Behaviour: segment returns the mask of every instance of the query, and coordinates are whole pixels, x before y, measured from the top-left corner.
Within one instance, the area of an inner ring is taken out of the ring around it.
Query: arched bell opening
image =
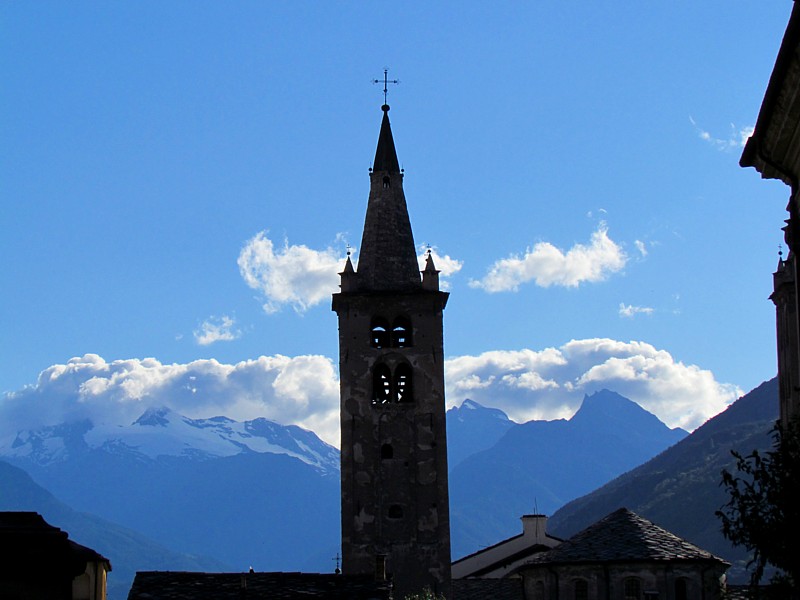
[[[384,348],[389,346],[391,337],[390,332],[390,328],[388,320],[382,317],[376,317],[372,319],[370,331],[371,331],[371,346],[375,348]]]
[[[412,344],[412,330],[410,320],[404,317],[396,317],[392,326],[391,336],[392,346],[397,348],[410,347]]]
[[[372,404],[377,405],[383,405],[392,402],[394,395],[392,381],[392,375],[388,366],[384,364],[379,364],[374,368],[373,375],[373,383]]]
[[[395,401],[401,403],[409,403],[413,401],[412,369],[408,364],[402,363],[395,368],[394,383]]]

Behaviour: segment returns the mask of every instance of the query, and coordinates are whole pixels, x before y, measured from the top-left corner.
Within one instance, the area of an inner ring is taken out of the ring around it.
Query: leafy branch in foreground
[[[783,572],[782,583],[791,587],[795,598],[800,580],[800,563],[794,553],[800,528],[800,418],[793,418],[787,428],[775,425],[773,450],[763,453],[754,450],[748,456],[731,451],[736,460],[736,471],[732,473],[727,470],[722,471],[722,484],[726,489],[730,499],[716,514],[720,519],[724,536],[735,545],[742,546],[753,553],[751,581],[752,586],[758,585],[768,564]]]

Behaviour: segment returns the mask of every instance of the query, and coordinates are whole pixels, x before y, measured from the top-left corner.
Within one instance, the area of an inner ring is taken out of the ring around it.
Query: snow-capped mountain
[[[339,471],[339,451],[322,441],[312,432],[293,425],[284,426],[263,418],[240,422],[222,416],[205,419],[191,419],[164,407],[149,409],[130,425],[124,426],[95,425],[87,420],[19,432],[10,445],[0,445],[0,455],[13,460],[36,464],[41,467],[65,461],[87,451],[98,450],[111,454],[128,454],[144,460],[156,460],[163,457],[181,457],[199,460],[226,457],[248,452],[287,455],[326,472]]]
[[[223,416],[196,420],[165,408],[150,408],[130,424],[122,426],[94,423],[89,419],[18,432],[9,440],[0,440],[0,457],[28,472],[35,481],[76,510],[91,513],[134,530],[180,553],[209,556],[234,567],[284,570],[302,568],[317,570],[327,567],[338,546],[339,476],[339,452],[311,432],[293,425],[285,426],[262,418],[241,422]]]

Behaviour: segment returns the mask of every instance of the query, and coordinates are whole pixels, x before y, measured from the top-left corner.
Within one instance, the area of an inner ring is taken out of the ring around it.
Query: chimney
[[[524,515],[521,517],[523,528],[523,536],[532,540],[544,540],[546,533],[547,515],[533,514],[531,515]]]

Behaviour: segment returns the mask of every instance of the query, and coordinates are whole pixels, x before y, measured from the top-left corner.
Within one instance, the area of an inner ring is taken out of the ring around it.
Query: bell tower
[[[438,274],[429,251],[424,271],[420,272],[403,189],[403,174],[399,166],[388,116],[389,106],[384,104],[378,144],[370,177],[370,190],[357,270],[348,258],[341,276],[341,291],[333,295],[333,309],[339,317],[339,346],[341,443],[342,565],[344,574],[372,574],[393,579],[395,599],[426,588],[450,596],[450,539],[443,359],[443,313],[449,294],[439,291]]]

